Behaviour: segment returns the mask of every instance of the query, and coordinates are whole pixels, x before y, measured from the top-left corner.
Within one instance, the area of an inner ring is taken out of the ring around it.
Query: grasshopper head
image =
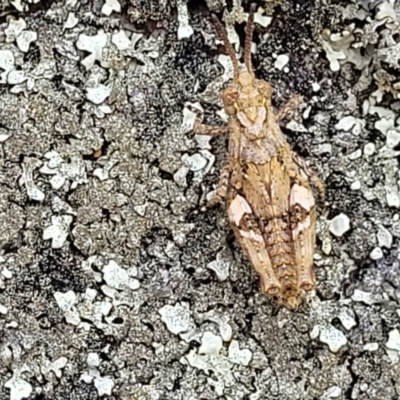
[[[254,73],[252,69],[251,58],[251,51],[252,39],[254,28],[254,16],[256,8],[254,3],[250,9],[249,16],[246,28],[246,34],[244,52],[244,62],[246,69],[241,71],[233,48],[229,40],[224,27],[217,17],[213,16],[214,21],[219,34],[223,41],[227,52],[231,59],[234,70],[234,74],[233,83],[224,90],[223,99],[225,110],[229,116],[236,114],[246,127],[253,124],[258,120],[258,125],[263,122],[261,119],[265,118],[267,109],[271,104],[271,98],[272,90],[270,86],[267,82],[255,79]],[[259,134],[252,129],[253,140],[259,138]],[[259,130],[258,126],[254,129]]]

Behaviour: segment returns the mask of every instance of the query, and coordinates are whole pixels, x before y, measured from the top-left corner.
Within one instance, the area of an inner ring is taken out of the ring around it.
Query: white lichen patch
[[[141,286],[138,280],[130,277],[127,270],[119,266],[114,260],[110,260],[109,263],[104,266],[102,270],[104,279],[107,285],[115,289],[121,290],[125,288],[128,288],[132,290],[136,290]]]
[[[353,301],[358,302],[362,302],[369,305],[380,303],[383,301],[388,299],[387,294],[383,294],[379,295],[357,289],[355,289],[353,294],[351,298],[352,298]]]
[[[86,182],[86,176],[85,165],[81,157],[75,156],[76,155],[70,157],[70,162],[66,163],[60,155],[55,151],[50,151],[43,156],[49,161],[40,169],[40,173],[47,175],[54,175],[50,180],[51,187],[56,190],[63,187],[67,179],[72,182],[70,189],[75,189],[77,185]]]
[[[332,325],[331,321],[335,318],[339,318],[344,328],[349,331],[357,325],[354,316],[354,312],[349,308],[340,306],[331,301],[320,302],[317,298],[313,304],[312,318],[315,322],[314,326],[310,334],[311,339],[315,339],[319,338],[320,341],[328,345],[330,351],[336,353],[344,346],[348,343],[347,338],[343,332]]]
[[[336,399],[340,397],[342,393],[342,389],[338,386],[332,386],[326,390],[323,394],[321,398],[321,400],[323,400]]]
[[[226,387],[231,387],[235,385],[236,381],[231,370],[231,362],[225,357],[215,353],[216,346],[212,346],[213,354],[201,354],[196,351],[196,349],[192,349],[186,357],[186,359],[190,366],[203,371],[208,375],[212,371],[216,379],[207,378],[208,383],[215,387],[215,391],[218,396],[222,396]],[[203,335],[202,345],[204,340],[210,341],[209,337],[204,338]],[[211,348],[211,345],[205,348]],[[182,359],[181,362],[185,362]]]
[[[192,27],[190,26],[189,21],[189,16],[186,1],[181,0],[177,0],[178,20],[178,40],[182,40],[184,38],[189,38],[193,33],[194,32]]]
[[[31,394],[33,390],[33,389],[32,385],[28,382],[21,378],[13,377],[4,384],[4,388],[10,389],[10,395],[9,399],[12,400],[20,400],[28,398]]]
[[[103,5],[102,9],[101,10],[102,14],[109,16],[113,13],[112,12],[120,13],[121,11],[121,5],[118,0],[106,0]]]
[[[375,144],[371,142],[365,144],[364,149],[364,155],[368,156],[372,156],[375,152],[376,148]]]
[[[335,45],[334,41],[331,40],[331,34],[330,30],[326,29],[321,36],[322,42],[322,46],[326,54],[327,58],[330,63],[330,69],[334,72],[340,71],[340,61],[346,60],[346,55],[344,51],[348,46],[348,44],[343,43],[343,45]]]
[[[105,396],[110,396],[112,395],[112,391],[115,385],[114,380],[109,377],[96,377],[94,380],[94,385],[97,390],[98,394],[100,397]]]
[[[319,329],[320,333],[319,334],[319,340],[324,343],[328,345],[330,352],[337,353],[341,348],[347,344],[347,338],[342,332],[331,325],[326,326],[320,326]]]
[[[30,44],[35,41],[37,40],[37,33],[34,31],[23,31],[17,38],[16,40],[18,48],[23,52],[26,53],[29,51]]]
[[[197,103],[193,103],[187,102],[186,104],[185,102],[185,106],[183,109],[183,115],[181,127],[182,132],[184,133],[192,131],[197,115],[196,111],[197,112],[201,115],[204,111],[200,103],[196,102]]]
[[[174,334],[177,335],[186,331],[189,329],[190,321],[190,314],[189,305],[186,303],[178,303],[174,306],[168,305],[164,306],[158,311],[161,316],[161,320],[166,324],[168,330]]]
[[[98,354],[96,353],[90,352],[92,353],[88,353],[87,359],[86,362],[88,367],[91,368],[96,368],[100,366],[100,358]]]
[[[27,194],[29,198],[35,201],[39,201],[40,202],[44,200],[45,196],[44,192],[42,191],[35,185],[33,177],[34,171],[42,165],[41,161],[35,158],[26,157],[22,165],[23,173],[19,181],[19,185],[25,185],[27,190]]]
[[[64,215],[60,216],[51,216],[51,225],[44,229],[43,234],[43,240],[52,240],[52,245],[51,243],[52,248],[57,249],[61,248],[65,243],[70,232],[70,226],[72,222],[73,217],[69,215]]]
[[[189,170],[193,172],[197,172],[205,168],[207,164],[207,161],[201,154],[197,153],[187,157],[182,161],[184,161]]]
[[[223,343],[221,338],[211,332],[207,331],[203,335],[201,341],[201,345],[198,351],[196,349],[192,349],[189,354],[185,357],[188,363],[194,368],[202,370],[208,375],[212,371],[216,379],[208,378],[208,383],[214,385],[217,396],[223,396],[225,388],[232,387],[236,382],[232,370],[233,364],[237,364],[245,366],[249,365],[252,357],[251,351],[247,349],[241,350],[237,341],[232,341],[228,351],[228,356],[222,355]],[[180,362],[184,363],[186,362],[183,358]]]
[[[89,332],[93,324],[96,328],[105,332],[112,332],[112,330],[108,323],[105,323],[105,318],[109,316],[112,309],[113,305],[109,299],[103,301],[99,300],[95,300],[99,293],[93,289],[87,288],[81,302],[77,304],[76,309],[82,319],[86,320],[85,322],[82,322],[77,326]],[[101,282],[101,276],[100,279],[95,279]],[[90,323],[86,322],[86,321],[90,321]]]
[[[229,317],[225,315],[221,315],[215,314],[212,309],[210,312],[204,314],[203,317],[204,318],[217,324],[219,328],[219,332],[223,340],[223,341],[227,342],[231,341],[233,333],[231,325],[229,323]]]
[[[211,169],[215,161],[215,157],[212,153],[207,150],[200,150],[199,153],[196,153],[190,156],[186,154],[182,156],[183,166],[175,173],[177,181],[185,185],[185,180],[186,176],[189,171],[193,172],[193,181],[197,183],[201,182]]]
[[[231,261],[226,259],[226,258],[221,252],[217,254],[216,259],[211,262],[207,264],[207,268],[208,268],[214,271],[219,281],[225,281],[229,276],[229,272],[231,265]]]
[[[29,47],[32,42],[37,40],[37,32],[33,31],[25,30],[26,26],[25,20],[21,18],[19,19],[10,18],[8,25],[4,32],[5,32],[6,36],[6,41],[9,43],[16,41],[18,47],[21,51],[25,53],[29,51]]]
[[[357,150],[353,152],[348,155],[348,158],[353,161],[359,159],[362,155],[362,151],[361,149],[357,149]]]
[[[363,350],[365,351],[374,352],[372,351],[377,351],[379,348],[379,344],[374,342],[375,343],[368,343],[363,346]]]
[[[15,19],[14,17],[10,17],[12,18],[9,18],[7,27],[5,28],[4,32],[6,36],[6,42],[9,43],[13,42],[21,33],[26,27],[26,23],[24,19],[23,18]]]
[[[222,348],[223,344],[221,337],[217,335],[215,335],[211,332],[207,331],[203,334],[202,338],[201,345],[198,351],[200,355],[201,354],[212,355],[217,356]]]
[[[365,125],[365,121],[354,117],[352,116],[343,116],[335,126],[335,129],[341,131],[347,131],[345,132],[351,131],[354,135],[359,135],[362,130],[364,129]]]
[[[68,362],[68,358],[64,357],[61,357],[55,360],[56,361],[51,362],[46,358],[42,359],[41,371],[43,375],[47,375],[51,372],[53,372],[57,378],[61,378],[62,376],[62,371],[66,366]]]
[[[268,27],[272,21],[272,17],[263,15],[263,9],[261,8],[260,7],[256,13],[255,12],[254,19],[255,23],[263,27],[264,28]]]
[[[4,84],[7,83],[7,77],[9,73],[13,70],[14,70],[15,64],[15,58],[13,52],[10,50],[0,50],[0,68],[2,71],[0,75],[0,84]]]
[[[235,340],[232,340],[228,350],[228,357],[231,362],[237,364],[245,366],[247,366],[250,364],[252,357],[252,352],[248,349],[240,349],[239,344],[239,342]]]
[[[87,93],[86,96],[88,100],[97,105],[99,105],[105,101],[110,95],[111,91],[111,88],[107,86],[102,84],[99,84],[95,87],[89,87],[86,89]]]
[[[293,119],[289,121],[286,127],[288,127],[286,128],[295,132],[308,132],[307,128],[302,124]]]
[[[107,68],[110,65],[103,59],[103,50],[107,43],[109,39],[109,35],[104,32],[101,28],[95,36],[89,36],[85,34],[81,34],[78,39],[76,45],[79,50],[83,50],[88,52],[91,54],[85,58],[80,62],[84,65],[87,70],[91,69],[96,61],[99,61],[103,67]]]
[[[65,316],[67,323],[74,325],[78,325],[80,322],[80,317],[78,312],[76,311],[75,304],[77,300],[76,295],[72,290],[65,293],[57,292],[54,293],[54,297],[59,307],[63,312]]]
[[[349,312],[345,309],[339,311],[338,317],[345,328],[348,331],[355,327],[357,325],[356,321],[352,315],[348,313]]]
[[[63,30],[75,28],[74,27],[78,24],[79,20],[76,16],[74,12],[69,12],[67,18],[63,27]]]
[[[124,30],[121,30],[111,36],[111,43],[112,43],[116,46],[118,50],[123,51],[128,50],[131,46],[131,41]]]

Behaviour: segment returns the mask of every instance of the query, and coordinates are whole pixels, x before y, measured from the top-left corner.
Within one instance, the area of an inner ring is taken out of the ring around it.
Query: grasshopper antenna
[[[223,25],[216,16],[215,14],[212,14],[212,18],[218,33],[220,37],[223,41],[225,46],[225,48],[232,62],[234,70],[234,80],[236,80],[239,74],[239,65],[234,49],[232,45],[229,41],[226,31]]]
[[[250,10],[248,20],[245,31],[246,35],[245,39],[244,58],[245,65],[248,71],[248,72],[252,73],[251,52],[252,40],[254,28],[254,15],[256,10],[257,4],[253,3],[250,8]]]

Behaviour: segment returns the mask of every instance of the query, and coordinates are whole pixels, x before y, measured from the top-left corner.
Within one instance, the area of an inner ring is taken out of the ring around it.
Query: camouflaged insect
[[[296,309],[301,302],[303,292],[314,290],[316,282],[313,267],[313,258],[315,242],[315,222],[316,218],[315,201],[309,182],[316,186],[322,198],[324,197],[324,186],[317,176],[308,169],[304,161],[291,149],[278,124],[285,116],[301,102],[301,98],[296,96],[280,111],[275,114],[271,105],[272,87],[265,81],[256,79],[251,64],[251,48],[254,25],[254,12],[256,8],[252,5],[246,29],[244,56],[245,70],[241,71],[232,46],[228,40],[226,32],[220,21],[213,15],[217,30],[233,63],[234,71],[233,83],[224,90],[223,95],[224,108],[229,117],[228,127],[215,127],[201,124],[201,116],[196,119],[194,130],[197,134],[214,135],[229,134],[229,154],[228,161],[222,172],[215,196],[208,202],[209,207],[225,199],[229,219],[236,237],[260,277],[262,289],[266,295],[277,298],[279,302],[290,309]]]

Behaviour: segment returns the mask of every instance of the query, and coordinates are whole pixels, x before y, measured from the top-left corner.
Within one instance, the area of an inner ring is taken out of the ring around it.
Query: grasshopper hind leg
[[[220,179],[215,193],[211,199],[207,202],[207,207],[211,207],[219,203],[225,199],[227,194],[230,176],[231,176],[231,169],[229,165],[227,164],[223,169],[220,175]]]

